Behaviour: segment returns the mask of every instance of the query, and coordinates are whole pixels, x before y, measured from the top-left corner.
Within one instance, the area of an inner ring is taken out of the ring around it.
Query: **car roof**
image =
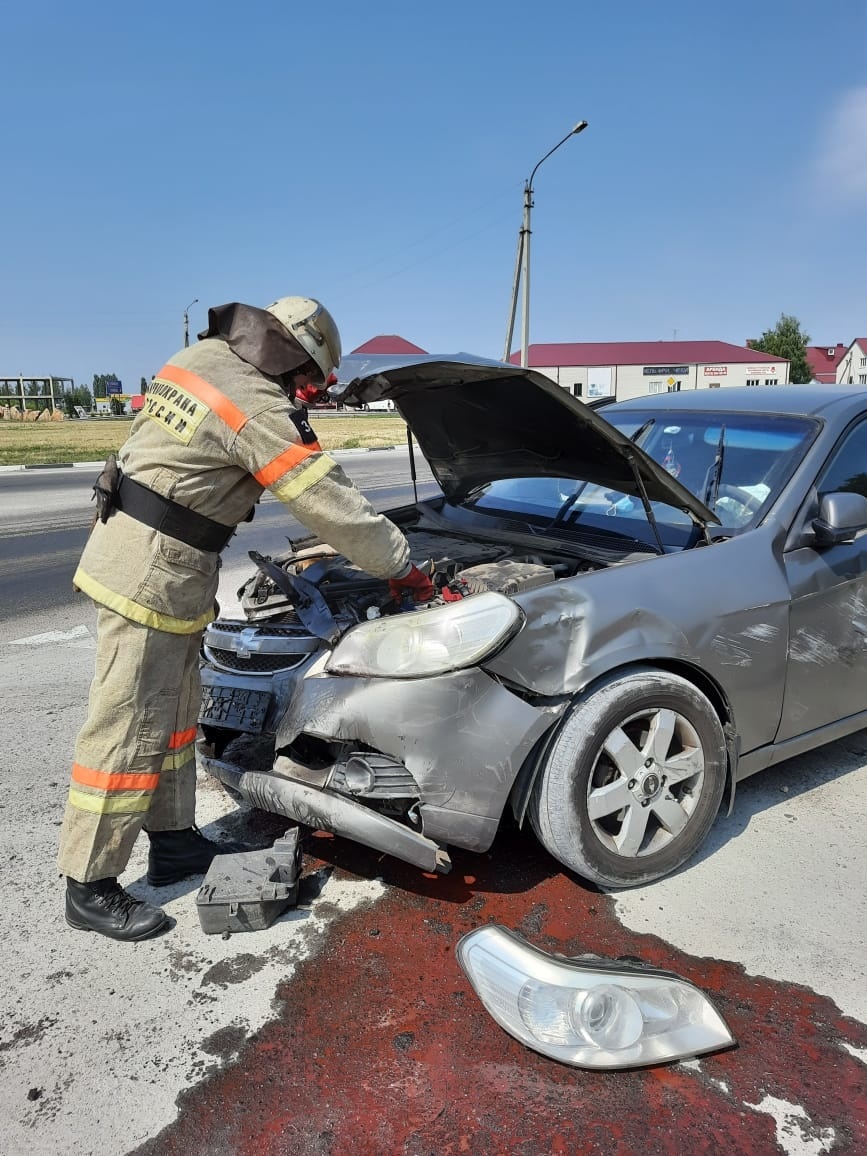
[[[716,411],[751,413],[772,413],[819,416],[827,411],[859,400],[867,405],[867,390],[863,387],[838,387],[807,384],[746,387],[709,388],[642,396],[618,402],[604,410],[606,416],[616,411],[631,409],[649,410]]]

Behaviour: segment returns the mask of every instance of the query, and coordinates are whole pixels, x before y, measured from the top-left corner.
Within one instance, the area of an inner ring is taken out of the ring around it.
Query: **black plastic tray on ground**
[[[196,903],[202,929],[208,934],[262,930],[268,927],[285,911],[297,903],[301,865],[301,854],[297,827],[289,830],[268,849],[217,856],[213,861],[197,894]]]

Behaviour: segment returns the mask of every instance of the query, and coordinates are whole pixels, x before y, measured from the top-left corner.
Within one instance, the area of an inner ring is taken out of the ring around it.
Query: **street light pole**
[[[509,357],[517,303],[517,293],[519,280],[523,282],[521,361],[522,368],[528,366],[529,327],[531,210],[533,206],[533,180],[542,163],[573,136],[578,134],[588,127],[588,121],[582,120],[537,162],[524,186],[522,226],[520,231],[511,309],[504,360]]]
[[[198,303],[198,299],[194,299],[184,310],[184,348],[189,347],[189,325],[188,312],[192,305]]]

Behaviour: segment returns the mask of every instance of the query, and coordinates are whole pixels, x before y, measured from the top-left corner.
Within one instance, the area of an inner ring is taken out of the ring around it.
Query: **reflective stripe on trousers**
[[[195,743],[200,694],[198,663],[201,632],[181,635],[152,629],[99,606],[96,666],[90,692],[87,718],[77,738],[68,802],[62,827],[58,865],[61,873],[83,882],[120,875],[125,869],[135,841],[143,826],[151,830],[181,829],[193,825],[195,817]]]

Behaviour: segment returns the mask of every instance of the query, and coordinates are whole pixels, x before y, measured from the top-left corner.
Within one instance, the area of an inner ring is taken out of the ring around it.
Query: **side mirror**
[[[867,499],[861,493],[843,492],[824,494],[820,500],[818,516],[811,522],[815,546],[820,549],[853,541],[859,533],[867,529]]]

